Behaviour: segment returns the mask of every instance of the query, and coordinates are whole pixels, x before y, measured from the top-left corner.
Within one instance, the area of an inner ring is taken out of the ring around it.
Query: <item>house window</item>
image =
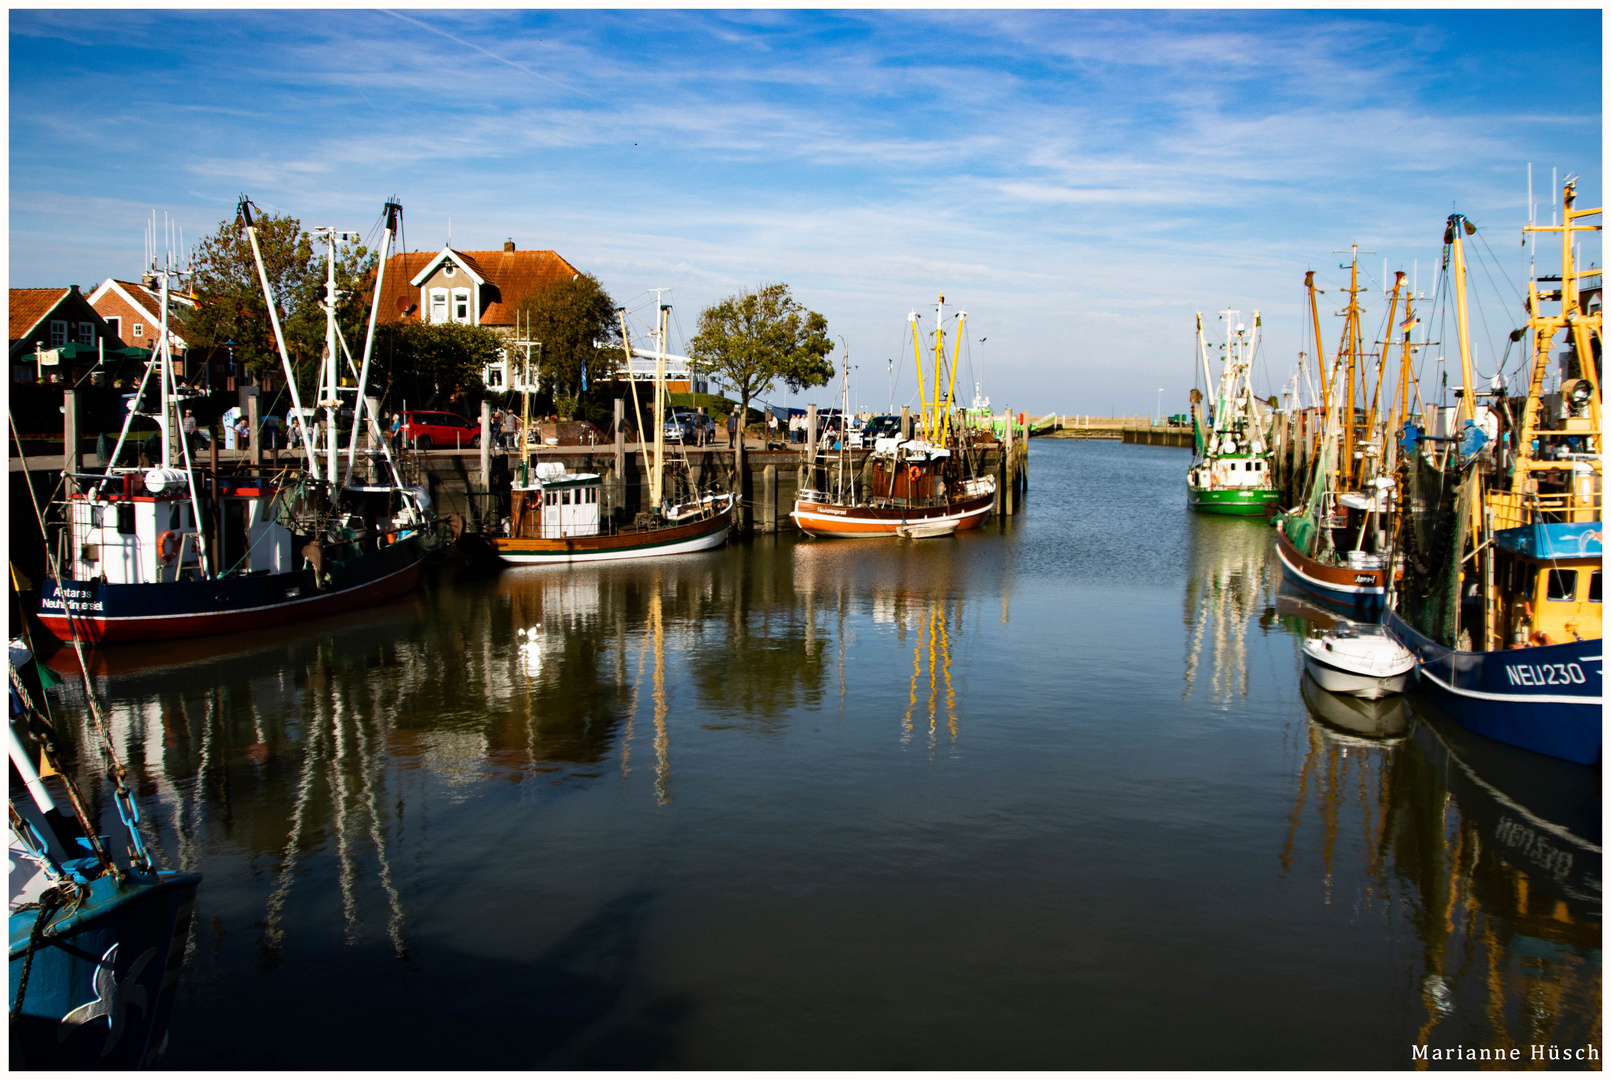
[[[456,275],[457,269],[455,265],[451,263],[446,263],[443,267],[443,276],[450,278]]]
[[[505,377],[505,365],[500,363],[491,365],[486,368],[484,381],[488,390],[501,391],[506,388]]]
[[[454,321],[462,323],[470,322],[470,290],[461,288],[453,291]]]
[[[448,300],[446,290],[432,289],[430,296],[430,322],[435,323],[448,322]]]
[[[78,339],[81,343],[92,346],[95,342],[95,331],[93,322],[84,321],[78,324],[79,337]]]
[[[121,339],[121,317],[108,317],[104,320],[108,326],[110,337]]]
[[[66,345],[68,336],[68,323],[64,320],[52,320],[49,327],[50,335],[50,347],[58,348]]]
[[[137,339],[143,338],[144,334],[143,324],[139,322],[133,322],[131,328],[132,336]]]

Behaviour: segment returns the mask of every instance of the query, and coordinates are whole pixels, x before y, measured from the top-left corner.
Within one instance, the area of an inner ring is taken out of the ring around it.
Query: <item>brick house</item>
[[[111,334],[109,326],[75,285],[53,288],[13,288],[9,290],[9,348],[14,382],[77,382],[100,361],[102,348],[123,359],[123,343]]]
[[[447,246],[437,253],[423,252],[393,255],[387,263],[380,317],[397,321],[456,322],[495,327],[512,340],[515,333],[515,312],[527,298],[557,282],[578,275],[577,269],[552,250],[518,251],[511,240],[499,251],[458,251]],[[706,392],[704,377],[689,370],[685,357],[673,358],[667,385],[672,392]],[[482,376],[489,391],[515,389],[509,352],[504,361],[486,368]],[[632,379],[652,382],[654,364],[641,355],[632,363]]]
[[[123,344],[149,350],[156,348],[160,324],[160,294],[142,284],[108,277],[88,298],[89,302],[109,325],[111,335]],[[172,352],[177,358],[190,348],[182,335],[184,312],[194,308],[196,302],[186,294],[170,293],[169,339]]]
[[[512,340],[515,333],[515,312],[526,299],[553,284],[575,276],[580,272],[553,250],[518,251],[511,240],[499,251],[458,251],[447,246],[438,252],[399,253],[388,258],[380,316],[395,321],[454,322],[493,327]],[[482,372],[487,387],[495,391],[511,388],[510,366],[507,358]]]

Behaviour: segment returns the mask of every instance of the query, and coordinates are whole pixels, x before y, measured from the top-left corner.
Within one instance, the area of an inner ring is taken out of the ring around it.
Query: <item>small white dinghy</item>
[[[896,527],[896,535],[902,538],[913,539],[934,538],[954,535],[957,531],[959,522],[954,518],[947,521],[902,523]]]
[[[1416,665],[1413,654],[1386,635],[1381,626],[1340,620],[1329,629],[1305,640],[1303,646],[1307,670],[1321,688],[1334,693],[1375,699],[1403,692],[1409,673]]]

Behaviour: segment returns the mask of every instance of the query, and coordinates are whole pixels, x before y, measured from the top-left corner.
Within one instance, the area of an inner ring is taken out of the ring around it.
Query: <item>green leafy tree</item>
[[[542,344],[540,376],[556,401],[580,397],[584,364],[591,384],[607,371],[613,372],[620,363],[619,330],[614,302],[594,275],[584,273],[555,283],[523,299],[518,306],[522,334]]]
[[[738,396],[741,428],[751,401],[767,393],[780,381],[792,391],[825,384],[834,376],[834,367],[828,356],[833,347],[823,315],[808,310],[794,300],[786,284],[777,283],[725,299],[700,314],[698,331],[690,347],[690,356],[701,370],[717,377]],[[741,489],[747,478],[743,439],[739,438],[735,466]]]
[[[196,308],[186,318],[186,333],[195,346],[221,348],[232,341],[235,360],[258,374],[282,369],[252,250],[239,217],[221,223],[214,233],[202,240],[194,252],[192,286],[197,296]],[[327,272],[326,252],[316,249],[315,239],[290,215],[259,214],[255,221],[265,269],[277,303],[288,354],[300,388],[310,392],[317,386],[320,359],[324,356],[326,321],[323,304]],[[337,323],[356,362],[361,359],[376,265],[376,254],[360,245],[337,248]]]
[[[458,323],[389,323],[378,327],[373,364],[378,366],[385,383],[383,398],[388,408],[399,409],[406,401],[410,407],[438,407],[459,401],[482,390],[483,368],[499,360],[505,338],[496,328]]]

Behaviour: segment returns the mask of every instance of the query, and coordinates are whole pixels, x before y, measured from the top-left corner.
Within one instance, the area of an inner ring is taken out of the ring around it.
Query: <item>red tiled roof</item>
[[[69,288],[9,288],[9,340],[13,342],[20,340],[43,318],[69,294]]]
[[[481,315],[482,325],[513,325],[515,310],[526,298],[557,282],[576,275],[577,269],[552,250],[510,251],[455,251],[461,261],[496,290]],[[392,255],[387,261],[380,318],[394,320],[420,318],[418,288],[409,282],[441,253],[430,251]],[[413,306],[414,310],[404,317],[398,299],[404,300],[403,307]],[[483,301],[489,291],[483,288]]]

